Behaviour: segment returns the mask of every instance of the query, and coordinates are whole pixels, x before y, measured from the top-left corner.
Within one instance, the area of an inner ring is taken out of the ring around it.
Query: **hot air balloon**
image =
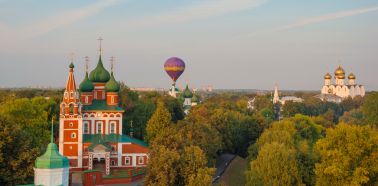
[[[184,72],[185,68],[185,64],[183,60],[179,58],[175,57],[174,57],[167,59],[164,65],[164,68],[168,75],[169,75],[173,82],[173,85],[175,85],[176,81],[181,75]]]

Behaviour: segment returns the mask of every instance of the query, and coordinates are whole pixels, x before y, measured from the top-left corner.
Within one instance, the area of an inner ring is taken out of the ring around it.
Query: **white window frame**
[[[76,139],[76,133],[74,131],[72,134],[71,132],[71,137],[72,139]]]
[[[83,133],[85,134],[89,134],[89,121],[88,123],[87,121],[83,123]]]
[[[96,124],[96,134],[102,134],[103,132],[103,122],[101,121],[97,121]]]
[[[125,165],[131,165],[131,158],[127,156],[126,158],[125,156]]]

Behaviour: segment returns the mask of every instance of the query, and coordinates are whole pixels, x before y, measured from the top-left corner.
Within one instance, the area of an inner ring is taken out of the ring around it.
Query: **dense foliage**
[[[249,170],[245,173],[248,185],[376,185],[378,181],[377,139],[378,113],[378,93],[374,92],[370,93],[364,98],[345,99],[342,103],[338,104],[320,101],[305,93],[295,93],[305,99],[303,103],[288,102],[284,105],[272,105],[270,95],[217,94],[201,96],[206,99],[199,105],[192,107],[188,115],[184,115],[181,102],[159,92],[134,92],[121,82],[120,99],[121,107],[125,109],[123,131],[149,143],[150,151],[148,169],[145,179],[145,185],[212,185],[216,158],[221,154],[229,153],[241,156],[249,161]],[[41,155],[49,141],[51,119],[58,116],[62,90],[30,90],[0,90],[0,185],[8,185],[32,183],[34,159]],[[249,102],[254,96],[255,100],[253,107],[250,107]],[[56,140],[59,127],[55,126],[54,135]]]

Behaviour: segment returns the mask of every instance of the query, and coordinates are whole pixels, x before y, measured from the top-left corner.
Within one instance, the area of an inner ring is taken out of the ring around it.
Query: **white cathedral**
[[[346,78],[344,69],[340,66],[335,70],[335,77],[334,75],[335,81],[333,85],[332,81],[332,77],[328,72],[324,77],[324,85],[321,90],[321,97],[327,100],[328,102],[330,98],[335,99],[334,102],[341,102],[341,100],[349,97],[353,98],[357,96],[359,96],[363,97],[365,94],[365,89],[363,85],[360,85],[356,84],[356,76],[352,73],[349,74],[347,83],[345,82],[345,78]]]

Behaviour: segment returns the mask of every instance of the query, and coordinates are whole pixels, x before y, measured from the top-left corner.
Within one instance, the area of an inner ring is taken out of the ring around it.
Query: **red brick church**
[[[102,170],[106,175],[110,175],[110,170],[115,169],[125,169],[146,167],[148,159],[148,149],[147,144],[128,135],[123,134],[122,128],[123,114],[124,110],[119,107],[118,98],[120,87],[119,83],[115,79],[113,72],[113,66],[110,74],[104,67],[101,58],[101,50],[96,68],[88,74],[88,66],[84,79],[77,88],[74,76],[74,65],[72,62],[69,66],[68,78],[62,101],[60,107],[59,153],[69,158],[70,170]]]

